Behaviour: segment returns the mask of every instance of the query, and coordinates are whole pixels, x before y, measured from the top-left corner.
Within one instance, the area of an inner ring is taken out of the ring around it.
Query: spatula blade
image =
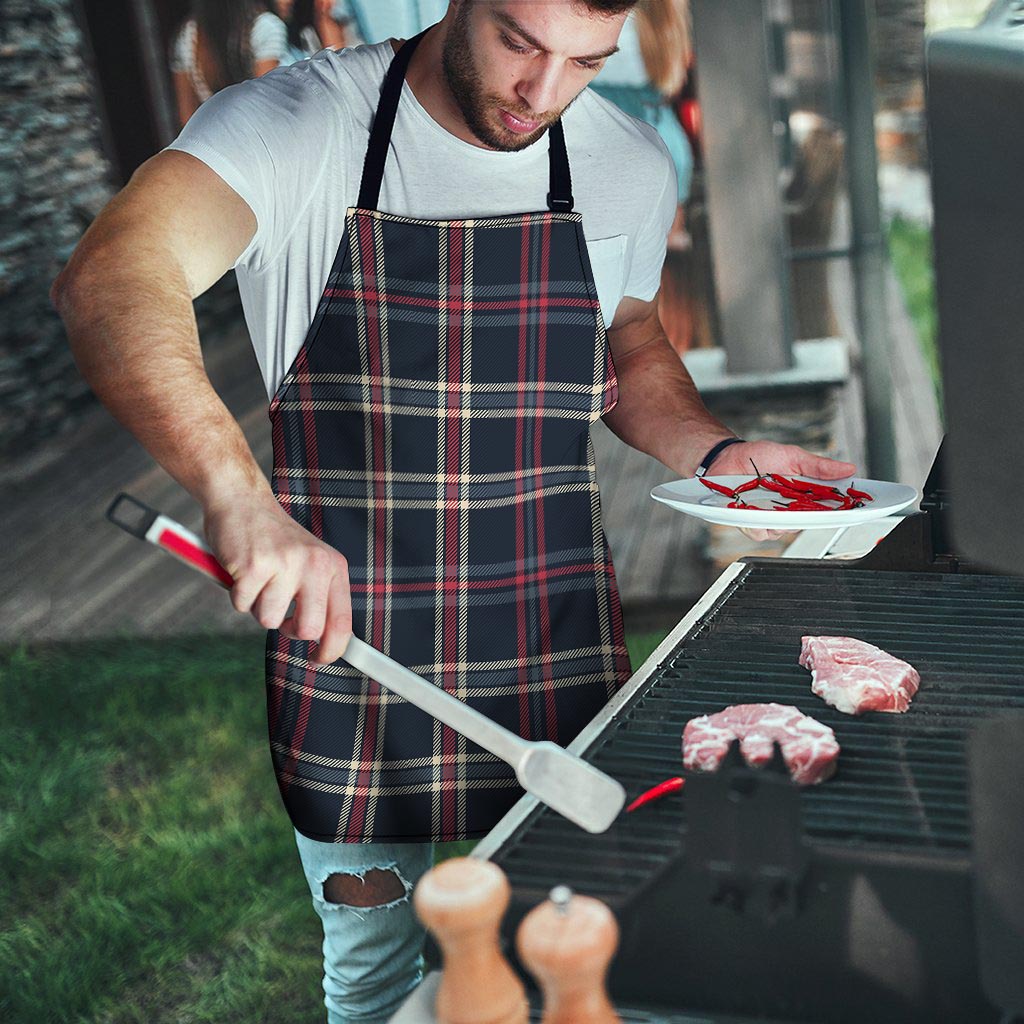
[[[531,744],[516,765],[517,777],[525,790],[585,830],[594,834],[606,832],[624,806],[626,794],[622,784],[550,741],[542,741]]]

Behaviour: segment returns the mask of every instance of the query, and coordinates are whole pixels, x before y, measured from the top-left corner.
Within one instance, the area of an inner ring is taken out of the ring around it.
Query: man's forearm
[[[615,362],[619,393],[617,406],[604,417],[604,422],[627,444],[654,457],[681,477],[693,476],[700,460],[717,441],[733,435],[732,431],[713,416],[704,405],[689,373],[663,333],[659,333],[646,344]]]
[[[149,453],[207,509],[223,504],[239,494],[270,494],[269,486],[239,426],[212,387],[203,365],[192,302],[183,276],[165,263],[154,273],[143,256],[139,264],[100,259],[70,275],[62,275],[54,285],[53,298],[66,326],[69,341],[79,369],[103,404],[139,440]]]

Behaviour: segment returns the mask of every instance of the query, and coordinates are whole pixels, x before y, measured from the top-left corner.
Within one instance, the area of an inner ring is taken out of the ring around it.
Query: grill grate
[[[1006,709],[1024,709],[1024,579],[983,575],[889,572],[773,561],[750,563],[690,635],[684,638],[584,754],[588,760],[623,783],[630,799],[659,780],[680,772],[682,728],[688,719],[737,703],[773,701],[793,705],[834,729],[842,748],[836,777],[801,794],[804,829],[813,844],[966,859],[971,844],[964,741],[973,722]],[[642,885],[675,852],[684,822],[685,792],[621,817],[606,834],[589,837],[550,811],[538,809],[494,856],[517,889],[540,893],[560,883],[614,903]],[[810,674],[798,665],[801,635],[853,635],[913,664],[922,675],[921,689],[906,715],[872,714],[857,718],[839,713],[810,692]]]

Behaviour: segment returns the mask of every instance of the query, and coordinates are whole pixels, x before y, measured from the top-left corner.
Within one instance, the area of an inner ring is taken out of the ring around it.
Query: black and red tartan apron
[[[631,674],[612,559],[603,531],[589,426],[617,402],[617,385],[579,215],[572,212],[568,161],[560,122],[549,130],[551,186],[547,211],[490,218],[438,221],[391,215],[375,209],[406,67],[420,35],[404,44],[388,70],[370,138],[358,207],[348,209],[342,240],[308,336],[271,403],[275,495],[292,518],[346,556],[350,578],[354,634],[524,738],[568,745]],[[461,840],[486,834],[523,793],[511,767],[341,661],[324,667],[307,660],[312,645],[269,631],[267,645],[268,722],[272,757],[282,798],[294,826],[309,838],[331,842]]]

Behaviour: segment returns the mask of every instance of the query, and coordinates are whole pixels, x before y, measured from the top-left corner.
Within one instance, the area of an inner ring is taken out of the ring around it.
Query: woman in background
[[[191,14],[175,37],[170,65],[173,76],[180,125],[184,125],[201,103],[226,86],[262,75],[283,63],[287,63],[287,29],[283,21],[270,11],[265,0],[194,0]]]
[[[288,62],[293,63],[311,56],[327,46],[336,49],[353,44],[347,29],[350,20],[346,7],[337,0],[275,0],[275,6],[278,14],[287,26]]]
[[[613,102],[627,113],[656,127],[676,165],[679,203],[683,204],[689,195],[694,161],[690,144],[676,114],[673,101],[683,89],[692,57],[692,44],[688,0],[646,0],[631,11],[624,24],[619,41],[619,51],[611,56],[589,87]]]
[[[709,338],[709,323],[699,260],[695,261],[683,209],[690,195],[695,155],[676,112],[676,102],[686,82],[693,57],[688,0],[645,0],[630,11],[621,31],[618,52],[611,56],[589,87],[618,106],[625,112],[654,126],[666,145],[676,169],[678,202],[675,220],[669,232],[659,300],[659,315],[669,341],[681,356],[696,340]]]

